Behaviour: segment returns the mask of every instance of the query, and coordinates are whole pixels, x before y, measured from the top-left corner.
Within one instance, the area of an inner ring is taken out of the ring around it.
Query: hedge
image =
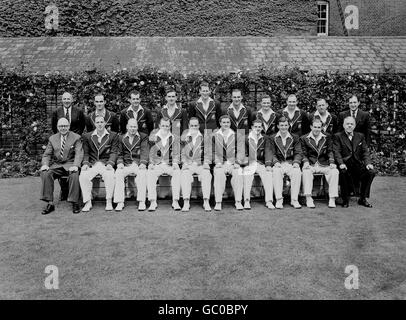
[[[24,37],[57,35],[62,36],[219,36],[259,36],[315,34],[317,22],[317,6],[315,1],[289,0],[163,0],[65,0],[42,1],[34,0],[4,0],[1,5],[0,16],[0,37]],[[45,29],[45,7],[51,3],[55,3],[59,12],[59,26],[57,31]]]
[[[94,93],[101,90],[105,92],[108,108],[117,112],[128,106],[127,95],[130,90],[136,89],[141,92],[143,104],[156,111],[164,102],[164,93],[167,86],[174,86],[179,93],[179,100],[184,103],[196,98],[198,94],[198,85],[203,79],[211,84],[216,98],[223,102],[223,106],[230,103],[230,90],[235,87],[242,89],[247,105],[256,108],[258,94],[265,92],[273,97],[273,108],[278,109],[284,107],[288,94],[297,93],[300,108],[310,112],[315,110],[316,98],[323,97],[328,101],[330,111],[334,113],[347,109],[349,95],[355,93],[360,97],[362,109],[369,111],[372,117],[372,159],[381,175],[406,175],[406,131],[404,123],[406,116],[406,76],[393,73],[389,69],[383,73],[374,75],[355,72],[314,74],[296,69],[271,69],[264,67],[254,70],[242,70],[236,73],[200,74],[187,74],[162,72],[155,68],[148,67],[141,69],[128,70],[122,69],[108,73],[97,71],[66,74],[26,74],[21,70],[0,69],[0,110],[1,136],[14,136],[15,145],[10,149],[0,148],[0,177],[38,175],[40,154],[35,153],[36,146],[45,146],[48,137],[51,133],[47,111],[47,90],[67,90],[72,92],[75,98],[75,103],[89,112],[93,110]]]

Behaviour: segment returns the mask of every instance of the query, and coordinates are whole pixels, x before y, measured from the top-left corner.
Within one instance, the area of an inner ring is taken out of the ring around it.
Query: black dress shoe
[[[372,208],[372,205],[365,199],[361,199],[361,197],[358,201],[358,204],[369,208]]]
[[[52,204],[47,204],[47,205],[43,210],[41,213],[43,215],[49,214],[50,213],[54,211],[55,210],[55,206]]]
[[[78,203],[73,203],[72,206],[72,211],[75,215],[76,214],[80,213],[81,209]]]

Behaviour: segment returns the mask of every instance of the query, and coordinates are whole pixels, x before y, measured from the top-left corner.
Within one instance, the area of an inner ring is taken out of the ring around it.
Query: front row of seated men
[[[298,199],[301,184],[303,179],[303,192],[306,197],[306,207],[315,208],[312,197],[313,177],[315,173],[324,174],[329,186],[329,207],[336,207],[335,200],[338,196],[338,183],[340,182],[343,207],[348,207],[350,181],[360,181],[360,197],[358,203],[367,207],[371,207],[367,200],[375,173],[369,157],[369,152],[364,136],[360,133],[354,132],[355,120],[352,116],[345,118],[343,126],[345,130],[332,136],[322,133],[322,123],[320,119],[314,118],[311,125],[311,132],[300,137],[290,133],[288,119],[282,116],[278,120],[278,132],[270,137],[262,134],[263,130],[261,120],[254,120],[250,132],[247,136],[230,128],[231,120],[227,114],[220,117],[220,129],[212,133],[200,134],[198,118],[192,117],[189,121],[189,129],[182,134],[181,138],[171,133],[171,121],[165,117],[160,120],[159,127],[148,136],[138,131],[137,121],[131,118],[127,124],[127,133],[121,136],[105,129],[105,119],[101,115],[95,118],[96,129],[86,134],[82,138],[69,130],[69,122],[64,118],[59,119],[57,126],[59,132],[50,137],[43,157],[41,170],[42,188],[42,199],[48,203],[42,213],[47,214],[55,210],[53,199],[54,180],[63,176],[68,176],[69,190],[68,202],[72,202],[74,214],[80,212],[79,201],[81,188],[84,206],[82,211],[87,212],[92,208],[91,195],[93,178],[100,174],[105,183],[106,193],[106,211],[113,210],[112,202],[117,203],[115,211],[120,211],[124,208],[125,178],[134,174],[140,211],[145,210],[147,192],[150,203],[149,212],[157,209],[157,195],[156,190],[158,178],[163,174],[171,175],[172,207],[176,210],[189,211],[193,175],[197,174],[202,186],[204,211],[211,211],[209,200],[211,191],[212,171],[214,178],[215,211],[221,210],[227,175],[231,174],[231,181],[237,210],[250,209],[250,195],[255,172],[259,175],[264,186],[266,207],[270,209],[283,209],[283,198],[282,194],[285,175],[289,176],[291,186],[290,191],[291,205],[295,208],[301,208]],[[181,192],[184,200],[183,209],[178,205]],[[273,203],[273,193],[276,199],[275,207]]]

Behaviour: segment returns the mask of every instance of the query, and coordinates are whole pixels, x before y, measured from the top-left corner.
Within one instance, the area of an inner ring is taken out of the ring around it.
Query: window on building
[[[317,34],[322,36],[323,35],[328,35],[328,18],[329,14],[328,9],[328,2],[326,1],[318,1],[317,4],[318,13],[317,28]]]

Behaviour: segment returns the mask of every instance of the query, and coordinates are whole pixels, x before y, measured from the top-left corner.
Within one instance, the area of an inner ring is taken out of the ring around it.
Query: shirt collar
[[[189,129],[186,135],[186,137],[191,137],[192,136],[190,132],[190,131]],[[202,136],[201,132],[198,130],[197,129],[197,133],[196,137]]]
[[[161,108],[166,109],[168,109],[168,105],[166,104]],[[179,109],[180,108],[176,102],[175,105],[175,109]]]
[[[288,132],[287,131],[286,139],[289,137],[293,139],[292,135]],[[283,139],[281,135],[280,131],[278,131],[275,137],[279,137],[278,136],[282,138]]]
[[[262,113],[263,114],[264,114],[263,109],[262,111],[262,107],[258,112]],[[271,114],[275,112],[271,109],[273,108],[270,108],[270,112]]]
[[[129,137],[130,137],[128,133],[128,131],[124,136],[124,138]],[[140,136],[138,130],[136,134],[134,135],[139,137]]]
[[[239,110],[240,112],[241,110],[246,108],[245,107],[241,102]],[[233,103],[231,103],[229,107],[228,108],[228,109],[232,109],[235,110],[234,105],[233,107]]]
[[[203,100],[200,96],[198,100],[196,101],[204,104]],[[209,103],[214,100],[210,97],[208,97],[208,103]]]
[[[317,109],[314,114],[314,116],[320,116],[318,117],[322,118],[322,116]],[[323,116],[327,118],[330,114],[326,109],[326,114],[327,115]]]
[[[168,133],[170,134],[165,137],[162,136],[162,132],[160,128],[156,134],[156,136],[160,137],[162,139],[160,140],[165,140],[172,136],[173,136],[171,132]]]
[[[105,128],[104,131],[102,135],[103,138],[104,136],[109,134],[109,133]],[[93,131],[92,136],[95,136],[93,135],[97,136],[97,129]]]
[[[257,135],[252,131],[251,130],[248,136],[249,140],[251,137],[254,141],[258,142],[259,139],[263,137],[262,136],[261,132],[257,138]]]
[[[221,127],[218,131],[223,137],[224,138],[228,139],[230,135],[234,134],[234,131],[230,128],[228,132],[228,134],[229,135],[225,136],[222,130],[221,131]]]
[[[317,141],[324,137],[326,136],[321,132],[320,131],[319,137],[317,140],[316,138],[311,131],[307,136],[309,138],[313,138],[313,140]]]
[[[138,114],[139,111],[145,109],[140,105],[139,104],[137,111],[135,111],[131,105],[128,107],[128,111],[132,110],[135,114],[137,112]]]

